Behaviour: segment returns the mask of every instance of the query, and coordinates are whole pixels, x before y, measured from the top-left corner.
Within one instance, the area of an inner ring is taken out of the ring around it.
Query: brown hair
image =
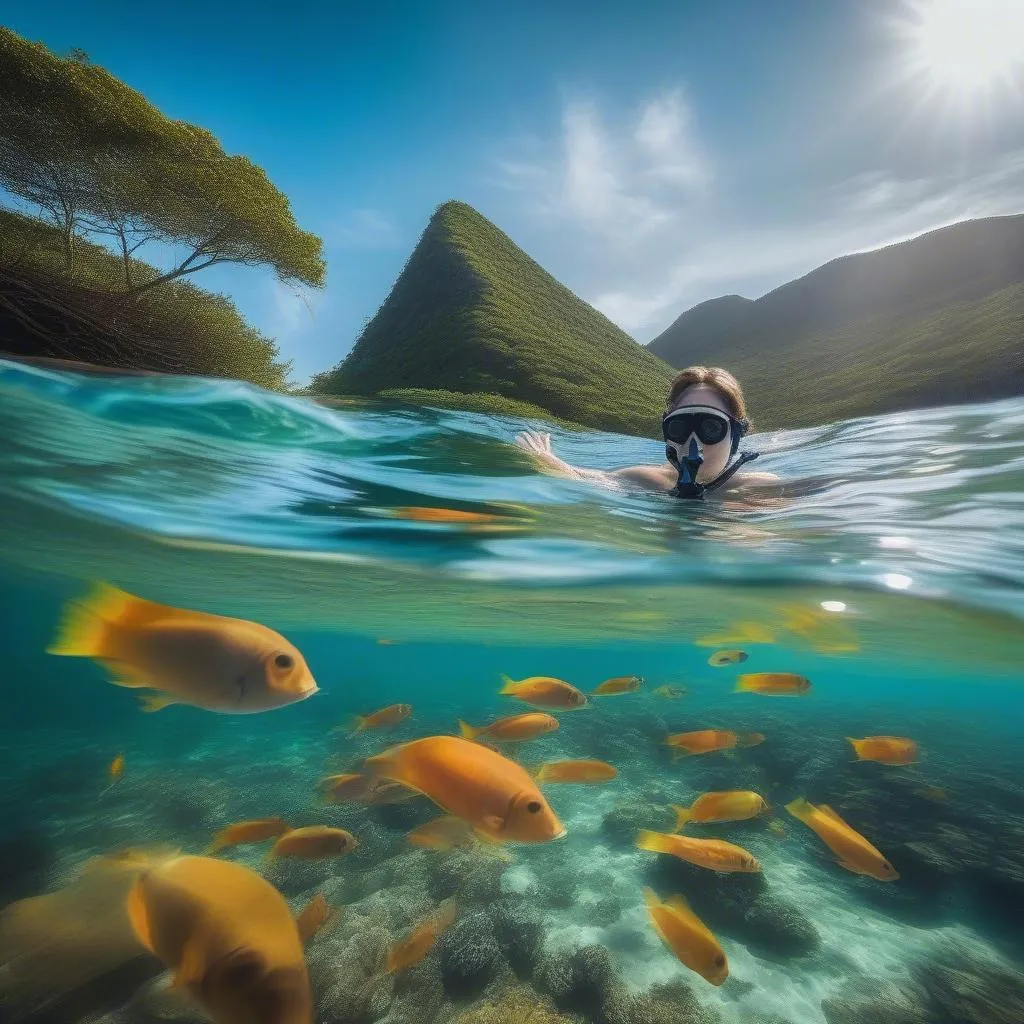
[[[668,407],[672,408],[682,393],[693,385],[706,385],[716,391],[724,401],[731,415],[738,420],[748,419],[742,387],[734,376],[726,370],[718,367],[697,366],[688,367],[680,371],[673,382],[668,397]]]

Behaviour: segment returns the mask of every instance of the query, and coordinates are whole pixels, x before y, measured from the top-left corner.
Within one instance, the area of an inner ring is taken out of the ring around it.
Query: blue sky
[[[1024,211],[1024,77],[1013,53],[996,81],[966,81],[931,55],[924,62],[909,26],[926,23],[931,7],[965,0],[676,0],[664,3],[539,2],[325,3],[313,5],[209,2],[80,4],[54,0],[6,10],[1,23],[62,53],[76,46],[143,93],[168,115],[200,124],[217,134],[226,150],[253,158],[291,199],[299,224],[323,237],[329,266],[326,290],[298,296],[259,270],[219,268],[197,275],[195,283],[230,294],[250,320],[276,338],[298,381],[341,360],[383,300],[436,204],[457,197],[477,207],[554,275],[644,343],[695,302],[733,291],[753,297],[842,253],[870,248],[966,217]],[[995,39],[1010,37],[1017,0],[972,0]],[[981,53],[974,68],[993,66]]]

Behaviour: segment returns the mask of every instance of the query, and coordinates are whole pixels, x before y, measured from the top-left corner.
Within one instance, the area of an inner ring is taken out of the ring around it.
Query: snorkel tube
[[[677,497],[703,500],[706,487],[696,481],[697,474],[704,461],[696,437],[691,437],[688,450],[686,454],[674,460],[678,471],[678,478],[674,493]]]
[[[733,476],[742,465],[759,457],[757,452],[743,452],[714,479],[706,483],[699,483],[696,476],[704,462],[702,450],[695,432],[691,432],[692,420],[686,419],[697,411],[697,407],[679,407],[662,416],[662,423],[667,459],[677,468],[678,476],[676,485],[672,492],[676,497],[694,500],[703,500],[708,492],[721,486]],[[740,444],[749,427],[749,421],[737,419],[716,409],[712,411],[720,418],[728,419],[731,437],[730,458],[736,455]],[[688,432],[688,445],[684,450],[682,442]],[[679,420],[683,425],[681,430],[677,429],[679,425]],[[724,439],[724,431],[722,437],[714,440]]]

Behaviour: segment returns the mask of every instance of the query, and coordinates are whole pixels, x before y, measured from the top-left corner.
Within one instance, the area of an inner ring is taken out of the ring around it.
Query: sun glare
[[[912,0],[909,9],[898,25],[899,33],[908,43],[908,70],[913,77],[921,76],[929,80],[932,88],[967,96],[1010,81],[1024,70],[1024,0]]]

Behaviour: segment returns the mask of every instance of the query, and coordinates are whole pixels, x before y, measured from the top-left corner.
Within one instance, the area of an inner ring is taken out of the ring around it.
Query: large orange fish
[[[312,1001],[299,928],[281,894],[260,876],[240,864],[205,857],[178,856],[156,863],[143,873],[127,898],[128,916],[139,941],[173,971],[175,985],[188,991],[219,1024],[312,1024]]]
[[[672,805],[677,817],[676,830],[681,830],[686,823],[690,821],[700,823],[746,820],[771,810],[765,799],[753,791],[723,791],[704,793],[688,808]]]
[[[488,725],[480,727],[474,727],[460,720],[459,726],[462,737],[471,740],[483,738],[495,743],[511,743],[525,741],[555,730],[559,728],[559,721],[550,714],[538,712],[530,712],[522,714],[503,717]]]
[[[367,771],[423,793],[447,812],[469,822],[478,833],[498,841],[544,842],[564,836],[565,829],[525,769],[488,747],[458,737],[434,736],[403,744],[365,761]]]
[[[271,838],[276,838],[290,831],[290,826],[282,819],[277,817],[239,822],[226,827],[216,834],[206,855],[212,855],[224,849],[240,845],[262,842]]]
[[[759,733],[738,734],[728,730],[701,730],[691,732],[669,735],[664,742],[673,752],[673,759],[687,755],[697,755],[757,745],[764,741],[765,737]]]
[[[364,731],[392,727],[407,719],[412,713],[411,705],[402,703],[387,706],[365,716],[354,715],[350,730],[350,735],[355,735]]]
[[[811,682],[804,677],[793,673],[777,672],[768,672],[764,673],[747,673],[739,676],[735,688],[735,692],[749,692],[764,695],[802,695],[809,692],[811,688]]]
[[[598,783],[614,780],[617,776],[617,768],[600,760],[581,759],[550,762],[541,765],[534,774],[536,781],[544,783]]]
[[[471,825],[462,819],[451,815],[445,815],[432,819],[408,833],[407,840],[411,845],[446,852],[456,848],[471,845],[475,840],[474,833]]]
[[[881,881],[891,881],[899,878],[899,874],[880,852],[864,837],[850,826],[828,805],[814,806],[801,797],[786,805],[787,811],[814,831],[839,859],[839,865],[851,872],[875,878]]]
[[[616,695],[636,692],[640,689],[644,682],[643,678],[636,676],[622,676],[608,679],[600,684],[591,692],[591,696],[601,696]]]
[[[279,634],[265,626],[248,621],[170,607],[138,598],[105,584],[98,584],[90,596],[67,605],[63,621],[48,653],[94,658],[107,668],[115,685],[157,691],[141,698],[144,711],[156,711],[169,705],[183,704],[221,713],[255,713],[288,705],[317,693],[317,686],[300,652]]]
[[[745,849],[722,840],[693,838],[679,834],[669,834],[643,830],[637,836],[636,845],[639,849],[673,856],[698,866],[725,873],[739,872],[754,873],[762,871],[760,863]]]
[[[726,957],[715,937],[696,915],[682,896],[672,896],[663,902],[651,889],[644,889],[645,900],[653,926],[664,943],[683,964],[715,986],[721,985],[728,976],[728,965]]]
[[[870,736],[862,739],[847,737],[854,749],[858,759],[899,766],[912,764],[918,759],[918,744],[909,738],[890,736]]]
[[[319,859],[346,855],[354,850],[358,843],[356,837],[346,830],[327,826],[309,826],[290,830],[279,837],[268,854],[268,858],[283,857],[292,857],[306,859]]]
[[[587,697],[578,689],[565,681],[550,677],[530,677],[520,681],[514,681],[506,675],[502,675],[503,688],[498,692],[502,695],[515,697],[533,706],[561,710],[579,709],[587,705]]]

